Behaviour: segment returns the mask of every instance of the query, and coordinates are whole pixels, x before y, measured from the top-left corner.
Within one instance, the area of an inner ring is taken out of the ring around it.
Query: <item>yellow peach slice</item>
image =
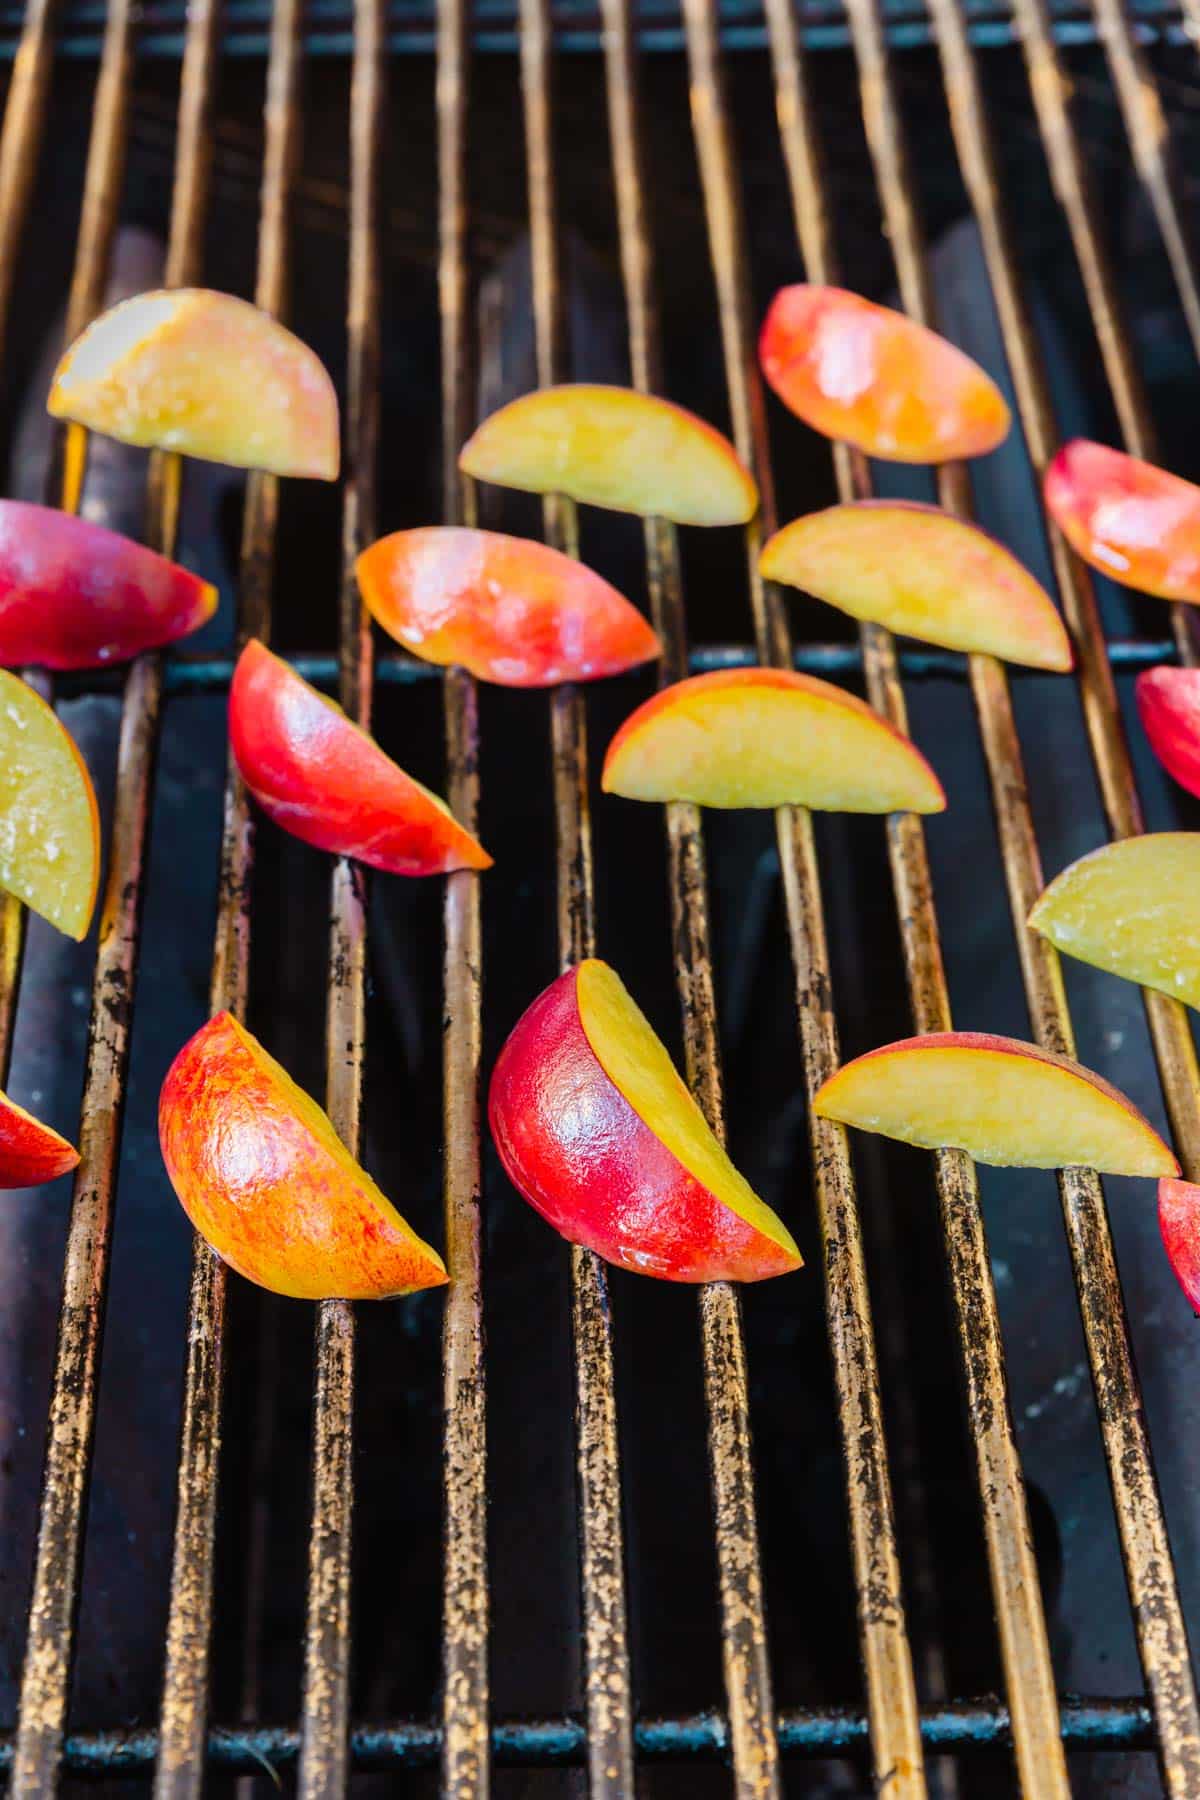
[[[12,672],[0,670],[0,885],[72,938],[82,939],[90,924],[99,877],[100,841],[98,809],[91,779],[76,745],[51,708]]]
[[[237,297],[208,290],[185,288],[144,293],[121,303],[96,319],[66,352],[56,371],[48,402],[49,413],[133,446],[159,448],[234,466],[333,481],[338,474],[339,438],[336,396],[329,375],[312,350],[270,316]]]

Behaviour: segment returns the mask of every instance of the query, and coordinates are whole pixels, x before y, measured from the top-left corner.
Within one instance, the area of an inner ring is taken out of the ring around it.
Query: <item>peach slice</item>
[[[932,463],[981,455],[993,450],[1008,436],[1010,411],[998,387],[974,361],[945,339],[901,314],[837,287],[798,284],[780,290],[771,305],[761,332],[759,351],[763,374],[780,399],[805,422],[826,436],[852,443],[871,456],[900,462]]]
[[[542,389],[525,395],[498,410],[481,424],[460,453],[459,468],[479,480],[538,493],[560,493],[583,503],[645,516],[659,516],[683,525],[716,526],[747,522],[759,507],[756,484],[727,439],[697,416],[663,399],[615,386],[576,384]]]
[[[874,622],[896,632],[956,650],[986,653],[1019,664],[1059,671],[1072,667],[1072,650],[1062,621],[1048,593],[1002,544],[984,532],[935,506],[911,502],[863,501],[838,505],[795,520],[772,537],[762,550],[761,569],[765,578],[797,587],[861,620]]]
[[[651,1027],[614,970],[593,958],[567,970],[531,1004],[510,1034],[492,1074],[488,1115],[495,1144],[510,1179],[530,1204],[569,1241],[588,1246],[608,1261],[632,1271],[684,1282],[759,1280],[799,1268],[802,1258],[788,1230],[734,1168]]]
[[[1011,1038],[971,1032],[952,1032],[902,1040],[876,1049],[843,1066],[819,1088],[812,1105],[820,1116],[926,1148],[955,1147],[993,1165],[1048,1168],[1082,1165],[1110,1174],[1160,1176],[1180,1173],[1169,1147],[1129,1100],[1102,1078],[1068,1058]]]
[[[160,448],[211,461],[284,475],[336,480],[339,461],[338,405],[330,376],[312,350],[269,315],[237,297],[204,289],[183,288],[145,293],[122,302],[96,319],[65,353],[56,371],[48,402],[49,413],[133,446]]]
[[[76,745],[51,708],[32,689],[8,671],[0,670],[0,885],[72,938],[83,939],[91,919],[99,877],[100,859],[99,817],[93,784]]]
[[[1061,952],[1145,987],[1153,988],[1200,1008],[1200,833],[1170,832],[1143,835],[1109,843],[1074,862],[1046,888],[1029,915],[1029,924],[1049,939]]]
[[[293,835],[322,850],[350,857],[391,873],[412,876],[439,874],[460,868],[490,868],[493,859],[457,821],[444,802],[401,769],[339,708],[257,640],[248,642],[234,671],[229,700],[230,741],[246,786],[271,819]]]
[[[442,1258],[414,1232],[344,1146],[327,1115],[231,1014],[221,1011],[181,1048],[166,1076],[158,1103],[160,1144],[168,1176],[191,1223],[228,1265],[247,1279],[280,1294],[301,1299],[383,1299],[447,1282]]]
[[[363,600],[378,623],[411,652],[436,664],[462,666],[481,679],[512,687],[541,687],[617,674],[659,655],[658,637],[643,617],[616,589],[578,561],[535,541],[485,531],[450,527],[429,527],[397,532],[379,540],[358,557],[356,571]]]
[[[0,499],[0,664],[17,667],[34,664],[57,670],[87,669],[133,658],[144,651],[159,648],[198,629],[214,615],[218,597],[216,588],[157,553],[93,522],[40,505]]]
[[[1154,753],[1167,772],[1190,793],[1200,797],[1200,670],[1159,666],[1138,674],[1135,685],[1135,697],[1140,719]]]
[[[54,1130],[38,1120],[9,1097],[0,1092],[0,1188],[7,1189],[37,1185],[53,1179],[75,1168],[80,1160],[78,1151]]]
[[[1181,1179],[1165,1178],[1158,1183],[1158,1213],[1161,1236],[1173,1271],[1193,1310],[1200,1315],[1200,1187]]]
[[[1200,604],[1200,488],[1150,464],[1090,440],[1076,439],[1061,447],[1043,478],[1046,507],[1076,553],[1092,566],[1123,585],[1167,599]]]
[[[630,798],[651,801],[686,800],[717,808],[774,807],[790,803],[816,809],[881,813],[902,810],[930,813],[945,810],[945,795],[935,773],[913,744],[859,698],[818,678],[765,667],[714,672],[692,677],[659,691],[624,722],[610,745],[602,772],[602,789]]]

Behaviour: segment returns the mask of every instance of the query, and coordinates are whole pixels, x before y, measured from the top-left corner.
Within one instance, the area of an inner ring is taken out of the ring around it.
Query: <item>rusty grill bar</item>
[[[756,1520],[746,1358],[737,1291],[720,1283],[699,1294],[726,1697],[723,1715],[637,1721],[628,1643],[612,1322],[603,1263],[571,1249],[585,1721],[494,1722],[489,1713],[480,1118],[482,951],[480,878],[466,871],[448,878],[444,906],[444,1193],[450,1286],[444,1322],[445,1500],[441,1711],[436,1723],[369,1729],[349,1723],[354,1313],[340,1301],[317,1308],[308,1606],[300,1729],[215,1731],[208,1714],[225,1298],[224,1266],[195,1242],[162,1713],[157,1732],[66,1735],[153,769],[163,695],[228,682],[231,659],[180,656],[137,661],[125,681],[114,819],[92,998],[78,1173],[72,1203],[19,1718],[0,1755],[16,1795],[53,1793],[61,1771],[146,1773],[162,1797],[198,1794],[207,1765],[246,1772],[295,1763],[306,1796],[343,1791],[351,1767],[440,1766],[445,1795],[486,1796],[490,1761],[585,1765],[594,1795],[631,1795],[635,1757],[727,1754],[743,1800],[781,1793],[779,1755],[869,1749],[876,1777],[895,1797],[925,1793],[924,1752],[1011,1741],[1023,1792],[1048,1798],[1069,1792],[1063,1745],[1154,1745],[1171,1796],[1200,1795],[1200,1714],[1102,1190],[1090,1171],[1063,1171],[1059,1184],[1146,1685],[1146,1700],[1085,1702],[1056,1695],[974,1166],[959,1152],[938,1153],[935,1170],[1005,1679],[1007,1704],[916,1697],[856,1191],[844,1130],[810,1120],[865,1683],[865,1713],[775,1711]],[[754,357],[741,194],[714,0],[682,0],[692,113],[735,443],[758,476],[764,509],[745,536],[754,644],[690,651],[676,531],[658,519],[645,523],[648,593],[665,650],[660,679],[751,660],[836,672],[862,667],[872,703],[905,728],[904,673],[955,672],[969,679],[989,776],[1033,1035],[1048,1049],[1075,1050],[1057,954],[1023,923],[1043,880],[1006,670],[990,658],[908,649],[866,626],[859,646],[793,645],[782,598],[758,577],[757,548],[776,523],[765,413]],[[352,86],[348,390],[338,658],[298,658],[366,726],[375,682],[440,676],[374,649],[352,575],[355,554],[376,532],[381,273],[378,210],[388,20],[383,0],[355,0]],[[439,0],[436,67],[444,519],[473,523],[477,497],[454,460],[474,414],[468,173],[470,0]],[[961,174],[978,224],[1029,454],[1040,475],[1058,434],[1005,218],[976,59],[959,0],[928,0]],[[1155,435],[1124,324],[1045,0],[1011,0],[1042,142],[1092,311],[1107,379],[1127,447],[1152,457]],[[633,385],[654,393],[663,385],[631,0],[602,0],[606,99]],[[1105,644],[1089,576],[1049,527],[1055,578],[1077,652],[1084,716],[1111,833],[1136,834],[1143,823],[1111,668],[1198,656],[1185,608],[1172,609],[1173,643]],[[554,171],[553,32],[548,0],[520,0],[519,47],[539,382],[567,378]],[[936,324],[932,282],[878,0],[846,0],[866,134],[904,308]],[[665,809],[676,973],[690,1085],[718,1135],[724,1114],[701,816],[694,806]],[[136,29],[132,0],[110,0],[66,328],[72,337],[100,307],[121,191]],[[1122,0],[1093,0],[1137,169],[1154,208],[1193,342],[1200,347],[1198,279],[1160,101]],[[797,16],[789,0],[765,0],[771,67],[798,248],[810,280],[836,280],[838,248]],[[811,1094],[839,1058],[813,821],[785,807],[776,820],[800,1032],[796,1076]],[[303,0],[274,0],[268,68],[256,300],[275,315],[288,310],[288,194],[299,146]],[[561,965],[593,952],[595,932],[584,697],[567,687],[549,697]],[[366,906],[362,875],[342,861],[333,869],[327,1023],[327,1106],[350,1149],[358,1145],[364,1067]],[[5,321],[45,125],[56,26],[52,0],[31,0],[0,133],[0,325]],[[211,114],[220,51],[221,0],[200,0],[188,11],[166,284],[200,279]],[[923,828],[915,816],[891,817],[887,839],[914,1029],[947,1030],[952,1020]],[[254,823],[232,761],[228,768],[211,1004],[246,1010]],[[1185,1172],[1200,1179],[1200,1075],[1184,1008],[1150,992],[1145,1008]],[[268,634],[279,487],[258,475],[248,483],[238,587],[238,639]],[[479,719],[475,683],[457,669],[442,676],[450,803],[471,830],[479,811]],[[0,1074],[9,1062],[24,933],[19,907],[0,910]],[[184,472],[175,457],[152,463],[146,538],[171,551]],[[61,504],[79,506],[87,441],[72,430],[53,478]],[[578,555],[576,509],[557,497],[545,505],[546,540]],[[837,446],[834,474],[842,498],[871,493],[865,460]],[[967,472],[951,466],[937,477],[942,504],[971,516]]]

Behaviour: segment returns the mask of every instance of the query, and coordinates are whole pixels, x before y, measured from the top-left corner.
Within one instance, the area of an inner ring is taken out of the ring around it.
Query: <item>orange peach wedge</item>
[[[1071,864],[1044,891],[1029,915],[1029,924],[1049,939],[1062,953],[1200,1008],[1200,833],[1170,832],[1143,835],[1109,843]]]
[[[586,504],[648,516],[659,516],[683,525],[716,526],[747,522],[758,508],[756,483],[727,439],[697,416],[665,400],[620,387],[580,384],[552,387],[527,394],[498,410],[482,423],[460,453],[459,468],[479,480],[538,493],[559,493]]]
[[[1167,1145],[1129,1100],[1102,1078],[1068,1058],[1011,1038],[971,1032],[953,1032],[901,1040],[868,1053],[843,1066],[819,1088],[812,1105],[820,1116],[926,1148],[955,1147],[993,1165],[1048,1168],[1081,1165],[1106,1173],[1139,1176],[1178,1175],[1178,1166]]]
[[[609,747],[602,774],[602,789],[630,798],[651,801],[687,800],[716,808],[754,808],[793,804],[823,810],[883,813],[900,810],[930,813],[945,810],[945,796],[935,773],[914,745],[860,699],[818,678],[764,667],[701,674],[661,690],[626,719]]]
[[[438,1253],[416,1235],[342,1143],[328,1117],[232,1015],[222,1011],[205,1024],[178,1053],[164,1081],[159,1104],[160,1143],[169,1178],[190,1221],[223,1260],[244,1277],[279,1294],[302,1299],[382,1299],[445,1283],[448,1274]]]
[[[72,938],[82,939],[90,924],[99,877],[100,857],[99,817],[93,785],[76,745],[51,708],[14,674],[0,669],[0,885]]]
[[[873,457],[912,463],[932,463],[981,455],[996,448],[1007,435],[1011,421],[1008,406],[994,382],[976,363],[942,337],[900,314],[840,288],[800,284],[781,289],[770,307],[760,337],[760,361],[766,379],[783,402],[805,422],[828,437],[849,442]]]
[[[1004,546],[984,532],[935,506],[909,502],[863,501],[839,505],[799,518],[774,535],[762,550],[761,567],[764,577],[798,588],[861,620],[877,623],[892,631],[955,650],[986,653],[1017,664],[1059,671],[1072,667],[1072,650],[1062,621],[1047,592]]]
[[[37,1185],[55,1178],[75,1168],[80,1161],[78,1151],[54,1130],[38,1120],[6,1095],[0,1093],[0,1188],[7,1189]]]
[[[1074,440],[1061,447],[1043,478],[1046,507],[1076,553],[1094,568],[1123,585],[1162,598],[1200,604],[1200,488],[1153,465],[1089,440]]]
[[[286,475],[335,480],[340,462],[337,400],[329,374],[313,352],[272,317],[239,298],[209,290],[183,288],[145,293],[123,302],[97,318],[66,352],[56,371],[48,402],[49,413],[130,445],[164,449],[211,461]]]

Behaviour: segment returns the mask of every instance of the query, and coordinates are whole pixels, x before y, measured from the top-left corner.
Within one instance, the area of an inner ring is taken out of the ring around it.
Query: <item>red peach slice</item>
[[[56,371],[47,406],[50,413],[127,444],[164,449],[203,459],[282,475],[336,479],[340,459],[337,399],[328,373],[312,350],[272,317],[239,298],[205,289],[182,288],[145,293],[124,301],[96,319],[66,352]]]
[[[1129,1100],[1101,1077],[1068,1058],[1013,1039],[981,1033],[953,1032],[906,1039],[877,1049],[845,1065],[823,1084],[812,1102],[818,1115],[925,1148],[955,1147],[993,1165],[1049,1168],[1082,1165],[1110,1174],[1160,1176],[1180,1173],[1169,1147]]]
[[[1007,549],[988,534],[937,507],[912,502],[862,501],[838,505],[797,519],[772,537],[762,551],[761,568],[765,578],[797,587],[859,619],[879,624],[892,631],[955,650],[990,654],[1010,662],[1059,671],[1072,667],[1072,650],[1062,621],[1048,593]]]
[[[1158,1183],[1158,1212],[1161,1236],[1173,1271],[1193,1310],[1200,1315],[1200,1187],[1181,1179],[1165,1178]]]
[[[34,664],[56,670],[78,670],[128,660],[147,650],[160,648],[198,629],[214,615],[218,597],[216,588],[159,554],[93,522],[40,505],[0,499],[0,664],[16,667]]]
[[[275,824],[319,849],[350,857],[391,873],[412,876],[439,874],[460,868],[486,869],[493,861],[475,838],[456,821],[445,803],[402,770],[346,714],[258,641],[249,641],[235,669],[229,700],[230,739],[237,765],[251,793]]]
[[[559,493],[586,504],[647,516],[659,516],[684,525],[715,526],[744,523],[758,511],[757,487],[728,440],[699,417],[663,399],[615,386],[577,384],[541,389],[509,403],[482,423],[460,453],[459,468],[478,480],[538,493]]]
[[[42,1184],[74,1169],[80,1160],[78,1151],[54,1130],[38,1120],[9,1097],[0,1092],[0,1188],[9,1189]]]
[[[160,1143],[169,1178],[191,1223],[228,1265],[247,1279],[280,1294],[301,1299],[382,1299],[445,1283],[448,1277],[440,1255],[414,1232],[344,1146],[328,1117],[232,1015],[222,1011],[205,1024],[178,1053],[164,1081],[159,1104]]]
[[[0,885],[72,938],[83,939],[90,924],[99,877],[100,839],[98,810],[91,778],[76,745],[51,708],[33,690],[11,673],[0,669]]]
[[[1167,772],[1190,793],[1200,796],[1200,670],[1160,666],[1141,672],[1135,682],[1135,696],[1140,719],[1154,753]]]
[[[532,1206],[569,1241],[588,1246],[612,1264],[674,1281],[759,1280],[800,1267],[801,1255],[786,1228],[734,1168],[648,1022],[612,968],[592,958],[565,972],[534,1001],[516,1025],[496,1064],[490,1085],[489,1118],[497,1149],[510,1179]]]
[[[644,801],[688,800],[716,808],[774,807],[791,803],[816,809],[876,813],[907,810],[925,813],[944,811],[945,796],[935,773],[914,745],[856,696],[815,677],[765,668],[719,671],[693,677],[657,692],[625,721],[609,747],[602,774],[602,789]]]
[[[536,541],[465,528],[429,527],[393,533],[372,545],[357,559],[356,570],[363,601],[379,624],[410,651],[432,663],[463,666],[478,678],[512,687],[539,687],[615,675],[659,655],[658,637],[638,611],[616,589],[578,561]]]
[[[934,463],[986,454],[1006,439],[1010,425],[1010,411],[998,387],[974,361],[945,339],[901,314],[837,287],[799,284],[782,289],[771,304],[761,333],[759,351],[764,376],[781,400],[800,418],[827,437],[849,442],[873,457],[909,463]]]
[[[1143,835],[1109,843],[1071,864],[1046,888],[1029,915],[1029,923],[1065,954],[1200,1008],[1200,834],[1172,832]]]
[[[1095,442],[1078,439],[1063,445],[1044,474],[1044,495],[1047,508],[1073,549],[1089,564],[1122,585],[1167,599],[1200,604],[1200,489],[1166,471]]]

